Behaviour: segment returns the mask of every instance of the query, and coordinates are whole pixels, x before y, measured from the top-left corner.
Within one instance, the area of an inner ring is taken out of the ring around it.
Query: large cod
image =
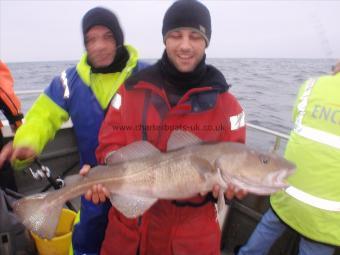
[[[203,143],[195,136],[190,133],[181,131],[174,131],[170,137],[166,153],[162,153],[150,143],[146,141],[139,141],[128,145],[114,152],[108,160],[110,165],[93,167],[87,176],[74,175],[67,178],[65,187],[55,191],[28,196],[17,201],[12,205],[15,213],[19,216],[25,226],[41,237],[49,239],[53,238],[62,208],[65,202],[83,194],[95,184],[103,184],[111,193],[110,199],[112,204],[127,217],[133,218],[141,215],[147,210],[159,199],[185,199],[211,191],[215,184],[221,187],[217,202],[221,208],[224,204],[224,192],[230,184],[255,194],[266,195],[288,186],[285,180],[288,175],[292,174],[295,169],[295,165],[281,157],[270,153],[266,154],[258,152],[249,148],[243,144],[230,142]]]

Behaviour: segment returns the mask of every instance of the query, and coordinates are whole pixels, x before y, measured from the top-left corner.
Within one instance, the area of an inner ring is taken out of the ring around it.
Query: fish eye
[[[264,155],[261,155],[259,156],[261,163],[266,164],[268,164],[270,161],[269,157],[268,157]]]

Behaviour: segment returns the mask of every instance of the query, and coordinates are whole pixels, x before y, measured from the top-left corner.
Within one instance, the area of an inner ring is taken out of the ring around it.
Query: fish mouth
[[[285,188],[289,186],[289,185],[285,183],[281,183],[280,185],[269,185],[261,183],[262,184],[252,182],[248,180],[242,180],[236,177],[234,179],[233,177],[231,183],[235,184],[234,185],[252,193],[254,193],[260,195],[268,195],[273,193],[277,191]]]
[[[222,179],[228,184],[229,182],[237,187],[256,194],[261,195],[268,195],[277,191],[281,189],[287,188],[289,185],[285,180],[286,177],[289,176],[290,170],[284,170],[279,172],[275,172],[266,176],[262,181],[262,182],[250,179],[244,176],[222,175]]]
[[[281,171],[270,173],[263,179],[264,185],[271,186],[280,187],[284,188],[288,186],[288,184],[286,180],[287,177],[293,173],[294,172],[290,169],[282,169]]]

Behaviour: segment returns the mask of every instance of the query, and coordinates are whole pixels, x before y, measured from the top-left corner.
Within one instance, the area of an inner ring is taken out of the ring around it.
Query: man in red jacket
[[[136,75],[128,79],[113,99],[110,108],[102,125],[99,136],[99,145],[96,152],[98,162],[104,164],[109,162],[112,155],[121,148],[136,141],[147,140],[164,153],[171,133],[175,127],[189,131],[204,141],[212,142],[221,141],[245,142],[245,127],[244,112],[235,97],[228,92],[229,87],[222,73],[212,66],[205,63],[205,49],[209,45],[211,34],[211,23],[209,10],[202,4],[195,0],[178,0],[167,11],[164,18],[162,32],[165,46],[165,50],[161,59],[154,65],[141,71]],[[160,200],[154,205],[139,219],[127,219],[112,206],[109,213],[109,222],[100,254],[124,254],[128,255],[145,254],[196,254],[220,254],[220,232],[214,203],[205,196],[198,195],[184,201],[176,201]],[[104,201],[109,192],[101,186],[96,186],[86,194],[87,199],[95,201]],[[229,189],[226,194],[228,198],[232,198],[235,190]],[[245,192],[237,192],[236,196],[240,198],[244,196]],[[214,187],[214,197],[218,193],[219,187]]]

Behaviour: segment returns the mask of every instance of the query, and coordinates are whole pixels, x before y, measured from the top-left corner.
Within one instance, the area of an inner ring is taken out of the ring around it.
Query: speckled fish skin
[[[19,215],[26,227],[42,237],[49,239],[53,237],[60,211],[65,202],[83,194],[95,184],[102,184],[108,188],[113,195],[111,200],[120,210],[122,204],[132,208],[122,208],[124,213],[134,217],[140,215],[152,205],[158,199],[183,199],[192,197],[200,193],[211,191],[213,186],[218,183],[224,191],[230,183],[254,193],[263,195],[272,193],[287,186],[284,180],[296,168],[293,164],[282,158],[275,155],[256,152],[242,144],[226,142],[211,144],[196,145],[166,153],[158,153],[142,158],[120,163],[110,166],[98,166],[92,169],[86,177],[75,175],[68,178],[72,184],[59,190],[27,197],[19,200],[13,204],[15,213]],[[120,194],[130,200],[123,203],[119,199],[115,200],[115,196],[124,202]]]

